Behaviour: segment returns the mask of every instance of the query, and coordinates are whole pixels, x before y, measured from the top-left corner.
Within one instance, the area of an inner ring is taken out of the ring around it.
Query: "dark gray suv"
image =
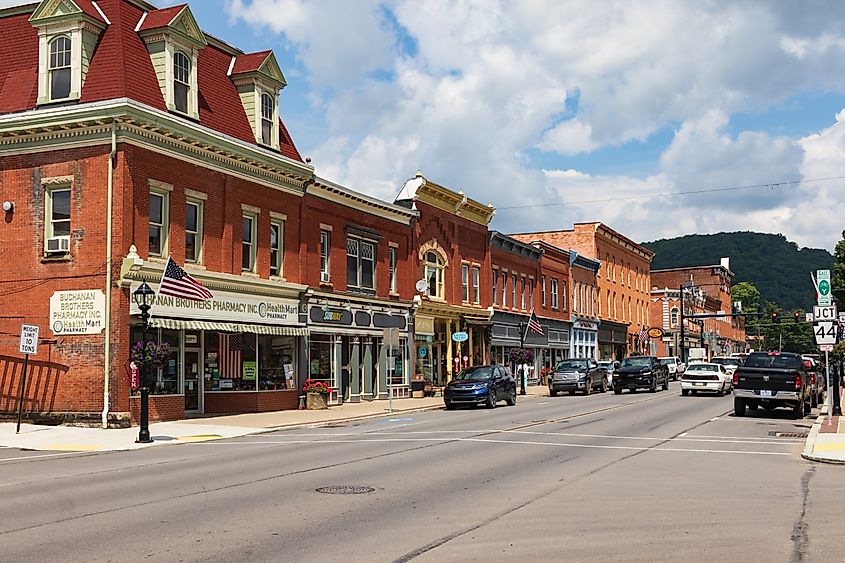
[[[614,374],[613,388],[615,394],[621,394],[623,389],[628,389],[633,392],[640,388],[648,389],[652,392],[656,392],[659,387],[667,391],[669,387],[669,373],[668,366],[660,362],[659,358],[652,356],[633,356],[624,358],[621,362],[620,367]]]

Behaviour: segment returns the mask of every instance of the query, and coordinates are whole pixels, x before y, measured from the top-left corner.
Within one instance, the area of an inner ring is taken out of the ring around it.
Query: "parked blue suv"
[[[452,410],[459,404],[479,405],[483,404],[490,408],[495,408],[499,400],[505,400],[510,407],[516,404],[516,385],[515,380],[503,366],[495,365],[472,366],[462,371],[444,388],[444,400],[446,409]]]

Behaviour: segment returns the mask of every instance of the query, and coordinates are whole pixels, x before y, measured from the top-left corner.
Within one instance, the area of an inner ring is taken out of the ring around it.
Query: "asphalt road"
[[[791,421],[786,410],[734,418],[730,397],[681,397],[675,382],[669,392],[526,399],[514,407],[429,412],[331,427],[269,433],[241,438],[123,452],[62,455],[0,450],[0,561],[475,561],[842,561],[845,550],[841,533],[845,467],[810,464],[799,457],[804,440],[788,434],[807,432],[813,420]],[[325,494],[315,489],[341,486],[373,488],[360,494]]]

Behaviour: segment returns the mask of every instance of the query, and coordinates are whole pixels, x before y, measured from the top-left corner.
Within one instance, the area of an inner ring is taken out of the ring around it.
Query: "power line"
[[[804,183],[829,181],[845,179],[845,175],[836,177],[783,181],[770,183],[720,188],[710,188],[676,192],[667,192],[647,194],[632,196],[570,202],[554,202],[534,204],[496,207],[497,211],[505,210],[561,206],[572,206],[596,203],[605,203],[643,199],[666,197],[675,197],[685,195],[692,195],[710,193],[725,192],[765,188],[773,188]]]

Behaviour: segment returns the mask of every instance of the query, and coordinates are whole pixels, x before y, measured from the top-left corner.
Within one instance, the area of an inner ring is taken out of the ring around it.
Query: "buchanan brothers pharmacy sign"
[[[155,285],[153,289],[157,292],[155,301],[150,311],[152,317],[180,318],[194,320],[276,325],[299,325],[299,304],[297,300],[232,293],[214,289],[212,299],[207,301],[195,301],[159,294]],[[134,302],[131,306],[131,314],[141,314]],[[130,295],[136,290],[140,283],[132,282],[130,289]]]
[[[101,290],[78,290],[76,291],[62,291],[54,292],[50,299],[50,327],[54,335],[93,334],[100,334],[105,326],[105,293]]]

